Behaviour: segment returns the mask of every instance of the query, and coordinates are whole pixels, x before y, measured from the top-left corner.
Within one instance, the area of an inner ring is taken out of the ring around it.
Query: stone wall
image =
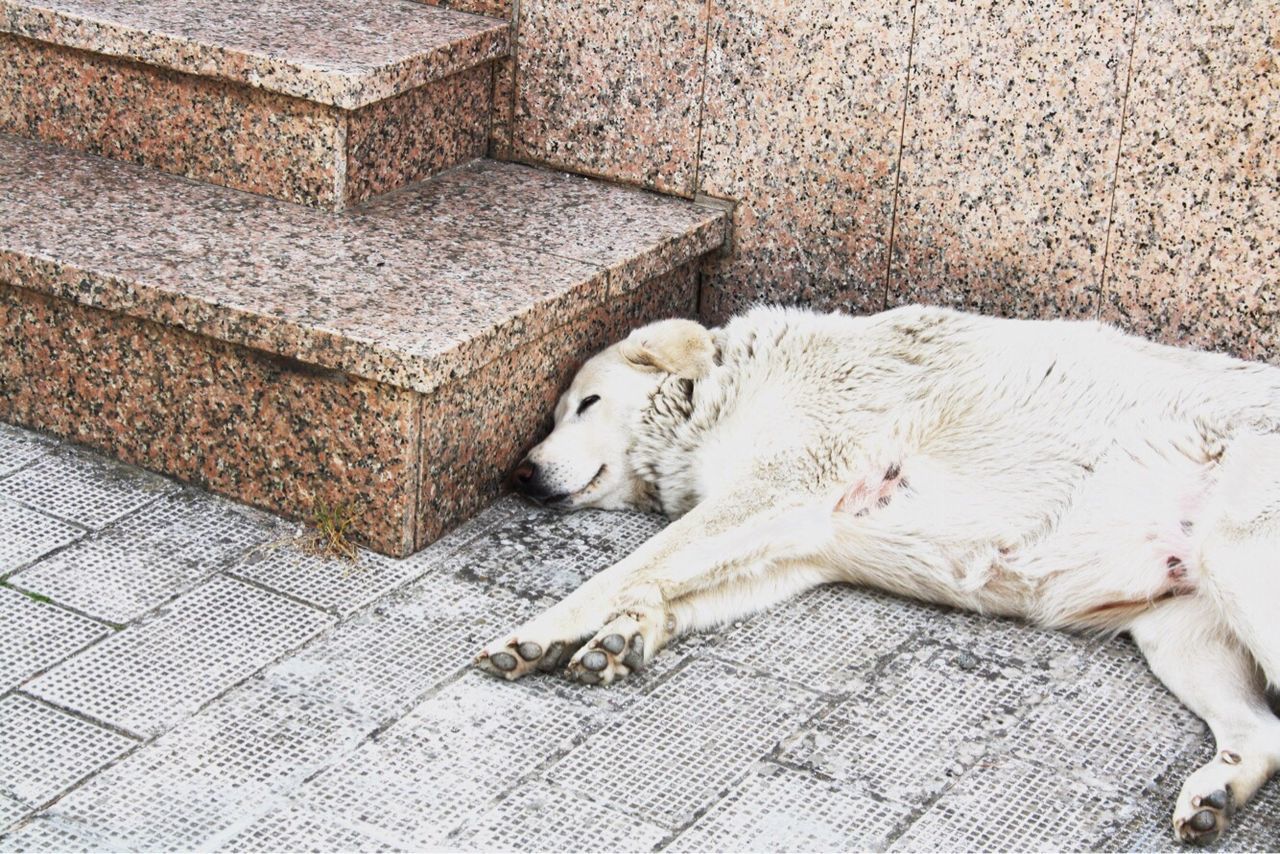
[[[734,251],[705,270],[701,311],[714,322],[760,299],[865,312],[916,300],[1017,316],[1098,317],[1161,339],[1280,362],[1280,0],[1156,0],[1080,2],[882,0],[837,5],[816,0],[517,0],[485,0],[477,10],[515,17],[516,59],[498,73],[494,154],[641,185],[680,196],[711,195],[736,202]]]

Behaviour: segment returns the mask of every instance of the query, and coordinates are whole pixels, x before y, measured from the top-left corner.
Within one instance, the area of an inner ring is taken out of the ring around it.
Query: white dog
[[[1231,814],[1280,768],[1280,722],[1265,702],[1266,683],[1280,687],[1280,368],[1149,343],[1093,322],[997,320],[932,308],[907,307],[863,318],[761,307],[713,331],[687,320],[647,325],[588,361],[557,404],[554,429],[515,472],[520,491],[552,506],[657,509],[677,520],[629,557],[596,575],[561,603],[483,650],[479,666],[506,679],[566,666],[571,678],[603,684],[631,673],[682,632],[724,624],[825,582],[844,581],[985,613],[1022,617],[1043,626],[1131,633],[1160,679],[1212,728],[1219,752],[1182,787],[1172,820],[1184,841],[1211,841],[1223,831]]]

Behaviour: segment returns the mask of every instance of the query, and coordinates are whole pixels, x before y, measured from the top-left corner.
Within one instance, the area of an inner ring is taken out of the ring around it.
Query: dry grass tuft
[[[358,557],[357,547],[348,539],[348,531],[359,518],[360,514],[356,508],[348,504],[330,504],[318,502],[312,514],[310,522],[311,526],[301,537],[299,545],[306,552],[319,556],[343,559],[355,563]]]

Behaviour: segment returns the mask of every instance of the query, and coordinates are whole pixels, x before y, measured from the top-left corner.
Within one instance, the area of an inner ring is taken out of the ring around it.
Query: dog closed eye
[[[600,399],[599,395],[590,395],[581,401],[577,409],[577,414],[581,415]]]

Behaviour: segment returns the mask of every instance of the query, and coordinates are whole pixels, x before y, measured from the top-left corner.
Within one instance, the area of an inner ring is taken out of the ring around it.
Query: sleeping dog
[[[725,624],[823,583],[846,582],[1049,627],[1131,633],[1156,675],[1213,730],[1219,752],[1184,783],[1173,814],[1174,833],[1184,841],[1209,841],[1221,834],[1231,814],[1280,768],[1280,721],[1267,706],[1265,690],[1280,685],[1280,368],[1159,345],[1090,322],[1002,320],[925,307],[906,307],[863,318],[760,307],[715,330],[681,319],[647,325],[588,361],[556,405],[554,429],[514,473],[519,491],[551,506],[660,510],[675,521],[629,557],[596,575],[561,603],[484,648],[477,664],[507,679],[563,668],[570,678],[603,685],[631,674],[680,633]]]

